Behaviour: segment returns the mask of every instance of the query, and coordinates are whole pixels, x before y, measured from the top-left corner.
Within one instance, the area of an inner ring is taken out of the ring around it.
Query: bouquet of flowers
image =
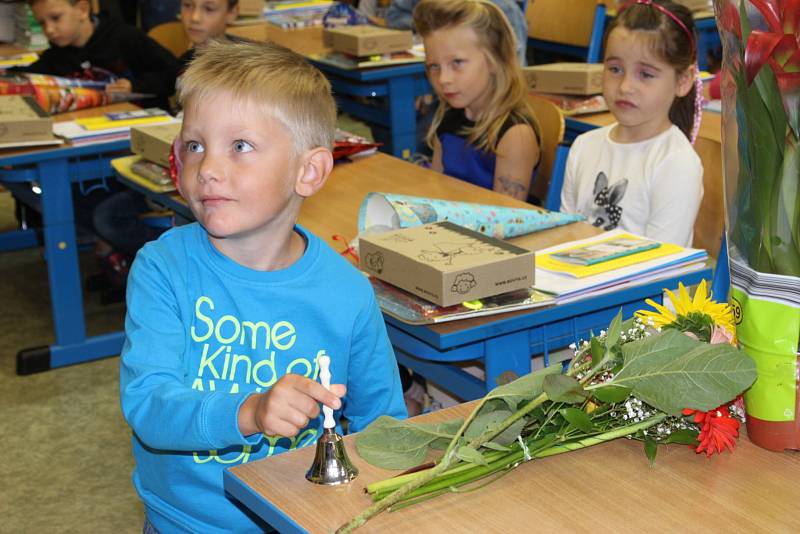
[[[668,292],[676,312],[648,300],[655,309],[638,312],[633,319],[623,322],[618,314],[607,330],[574,347],[574,357],[564,365],[556,364],[500,386],[481,399],[467,418],[435,424],[421,424],[381,417],[359,435],[356,442],[358,453],[367,461],[384,469],[415,469],[411,472],[366,486],[375,503],[338,530],[346,533],[364,524],[370,518],[388,508],[409,505],[478,482],[487,483],[524,462],[575,450],[623,437],[642,441],[647,458],[653,463],[659,445],[674,443],[690,445],[696,452],[710,455],[734,448],[742,413],[735,400],[757,378],[754,363],[734,345],[733,317],[729,305],[712,302],[703,282],[692,299],[682,285],[677,296]],[[444,449],[437,463],[420,467],[430,449]]]

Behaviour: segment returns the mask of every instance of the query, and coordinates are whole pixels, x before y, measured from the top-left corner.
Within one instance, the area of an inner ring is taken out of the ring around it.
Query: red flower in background
[[[693,422],[701,426],[701,430],[698,439],[700,443],[695,449],[696,453],[706,452],[707,456],[717,453],[721,453],[725,448],[732,452],[735,446],[740,422],[730,416],[729,404],[720,406],[716,409],[705,412],[689,409],[684,409],[682,413],[687,416],[694,415]]]
[[[765,64],[769,64],[774,72],[781,94],[789,123],[796,135],[800,134],[800,0],[749,0],[762,16],[768,27],[767,31],[754,30],[749,34],[745,48],[744,60],[747,83],[752,83],[758,73]],[[732,21],[724,20],[726,27],[731,28]]]

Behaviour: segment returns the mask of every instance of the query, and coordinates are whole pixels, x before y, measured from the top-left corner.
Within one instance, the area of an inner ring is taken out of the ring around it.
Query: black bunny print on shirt
[[[597,177],[595,182],[593,191],[594,197],[593,204],[588,221],[595,226],[600,227],[607,231],[617,227],[621,218],[623,209],[619,204],[623,197],[626,191],[628,183],[628,179],[623,179],[609,187],[608,184],[608,179],[604,172],[600,172]]]

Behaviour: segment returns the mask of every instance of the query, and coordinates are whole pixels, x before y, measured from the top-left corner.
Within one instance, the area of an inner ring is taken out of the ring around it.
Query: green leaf
[[[644,440],[644,448],[646,456],[651,467],[654,466],[657,453],[657,442],[650,437],[646,437]]]
[[[509,444],[516,440],[527,423],[526,419],[524,417],[519,419],[502,432],[494,437],[494,441],[500,444],[505,445]]]
[[[607,331],[606,338],[606,348],[610,351],[612,347],[616,344],[620,337],[621,332],[622,318],[622,313],[621,309],[611,322]]]
[[[592,337],[590,341],[592,360],[592,366],[595,366],[599,364],[605,354],[604,346],[597,337]]]
[[[544,391],[553,402],[576,403],[582,402],[587,395],[576,378],[565,375],[557,374],[545,376],[542,387]]]
[[[740,350],[726,344],[711,345],[697,341],[675,330],[665,330],[661,333],[622,346],[624,365],[610,383],[631,388],[634,396],[662,411],[677,416],[685,408],[707,411],[733,399],[752,384],[757,376],[754,362]]]
[[[490,449],[503,452],[508,452],[512,450],[509,447],[501,445],[493,441],[487,441],[489,442],[485,442],[482,446],[487,448]]]
[[[581,410],[573,407],[568,407],[560,410],[560,413],[569,424],[585,433],[590,433],[594,430],[594,426],[588,414]]]
[[[463,445],[457,449],[456,455],[460,460],[471,463],[481,465],[488,465],[488,463],[480,452],[474,448],[467,445]]]
[[[507,384],[497,387],[490,391],[485,398],[487,400],[498,399],[502,399],[512,411],[516,411],[517,407],[520,403],[528,401],[539,396],[542,392],[542,383],[545,377],[549,375],[561,373],[562,367],[560,363],[556,363],[545,368],[523,376],[516,380]]]
[[[631,388],[612,385],[595,389],[591,391],[591,392],[596,400],[606,403],[617,403],[627,399],[631,392]]]
[[[671,432],[670,434],[664,441],[664,443],[673,444],[671,443],[696,446],[699,444],[698,439],[699,432],[697,430],[685,429],[682,429]]]
[[[504,408],[499,410],[485,412],[482,410],[472,421],[465,431],[464,436],[467,441],[470,441],[478,436],[492,427],[496,427],[504,420],[513,413],[509,410]]]
[[[408,469],[420,464],[424,461],[430,445],[435,441],[450,440],[462,425],[464,420],[454,420],[436,424],[412,423],[386,416],[381,416],[359,433],[356,439],[356,447],[360,456],[372,465],[387,469]]]

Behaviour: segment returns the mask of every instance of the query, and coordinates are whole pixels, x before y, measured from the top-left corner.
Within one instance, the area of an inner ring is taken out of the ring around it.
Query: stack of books
[[[0,42],[9,43],[14,41],[15,29],[15,5],[11,3],[0,2]]]
[[[233,24],[238,25],[246,25],[265,21],[284,29],[289,29],[316,26],[321,26],[323,22],[323,16],[336,2],[328,0],[281,0],[283,1],[251,2],[246,5],[240,2],[240,17]]]
[[[689,248],[645,238],[619,230],[613,230],[591,238],[566,243],[536,252],[536,270],[534,287],[538,290],[553,296],[559,304],[624,288],[703,269],[709,257],[705,250]]]
[[[146,109],[126,112],[107,113],[101,116],[55,123],[53,129],[55,134],[69,141],[75,146],[130,139],[130,126],[173,122],[177,121],[165,111],[157,108]]]
[[[144,180],[138,182],[149,189],[158,192],[174,191],[176,187],[172,180],[169,169],[170,165],[170,152],[176,138],[180,135],[181,121],[175,121],[156,125],[134,126],[131,131],[131,151],[142,158],[131,161],[131,171]]]
[[[33,50],[42,50],[49,47],[48,41],[40,25],[33,16],[30,6],[25,2],[20,2],[16,4],[15,19],[15,28],[14,32],[15,44],[21,47]]]
[[[0,100],[0,149],[61,144],[63,140],[53,137],[53,119],[39,105],[33,96],[25,95],[1,95]]]

